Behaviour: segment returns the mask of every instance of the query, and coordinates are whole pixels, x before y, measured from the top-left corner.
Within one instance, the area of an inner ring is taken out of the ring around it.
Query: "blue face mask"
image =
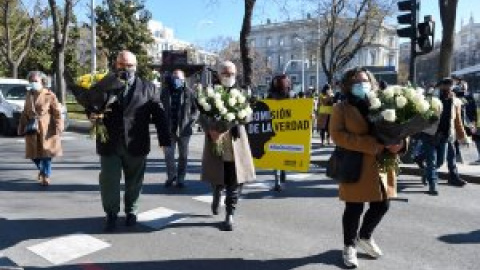
[[[42,89],[42,84],[39,82],[33,82],[30,84],[31,90],[35,91],[38,91]]]
[[[367,94],[371,91],[371,84],[367,82],[363,82],[361,83],[357,83],[352,85],[352,94],[357,97],[360,98],[365,98]]]
[[[184,80],[181,79],[176,77],[173,77],[173,85],[175,89],[179,89],[183,87],[184,85]]]

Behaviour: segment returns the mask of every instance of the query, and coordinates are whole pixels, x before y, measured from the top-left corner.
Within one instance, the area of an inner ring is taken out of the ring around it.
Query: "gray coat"
[[[175,136],[180,137],[191,136],[193,133],[193,126],[197,119],[198,119],[199,113],[194,93],[190,88],[186,87],[182,90],[180,116],[178,127]],[[161,95],[161,100],[167,114],[167,119],[171,120],[171,113],[170,109],[171,99],[171,93],[169,88],[163,88]],[[172,124],[170,122],[170,127]]]
[[[205,132],[205,140],[202,161],[202,169],[201,180],[216,185],[224,185],[224,162],[222,158],[215,155],[212,150],[213,144],[208,135],[208,130],[214,129],[214,124],[208,121],[206,117],[200,115],[200,122]],[[246,131],[244,125],[239,125],[238,128],[239,138],[232,139],[233,151],[234,156],[237,180],[238,184],[254,181],[256,177],[254,165]]]

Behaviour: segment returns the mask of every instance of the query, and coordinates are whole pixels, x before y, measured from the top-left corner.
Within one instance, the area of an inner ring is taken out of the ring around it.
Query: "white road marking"
[[[144,225],[157,230],[162,228],[166,226],[170,223],[176,223],[184,220],[184,215],[180,212],[163,207],[159,207],[139,214],[138,217],[138,222]]]
[[[305,179],[310,177],[314,175],[310,173],[301,173],[299,174],[287,174],[287,181],[289,178],[296,179]]]
[[[207,194],[205,195],[204,195],[193,197],[193,199],[198,201],[211,204],[213,200],[213,198],[212,194]],[[224,207],[224,200],[221,199],[220,202],[220,206]]]
[[[111,246],[110,244],[86,234],[73,234],[53,239],[27,248],[29,250],[45,259],[55,265],[59,265],[93,253]]]
[[[244,185],[244,188],[249,189],[257,189],[261,190],[266,189],[270,189],[272,185],[265,182],[252,182],[254,183],[249,183]]]

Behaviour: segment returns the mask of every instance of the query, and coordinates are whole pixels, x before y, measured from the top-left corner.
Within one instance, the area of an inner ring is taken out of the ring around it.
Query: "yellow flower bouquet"
[[[117,101],[118,94],[125,88],[124,83],[120,81],[114,73],[102,72],[97,72],[92,74],[85,74],[73,80],[66,76],[67,86],[72,92],[79,104],[84,107],[87,114],[89,114],[89,117],[94,122],[90,131],[90,136],[98,140],[102,143],[106,143],[108,140],[108,132],[104,122],[105,114],[111,111],[110,105]]]

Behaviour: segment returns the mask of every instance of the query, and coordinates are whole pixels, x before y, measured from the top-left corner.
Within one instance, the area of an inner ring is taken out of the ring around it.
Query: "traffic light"
[[[419,0],[407,0],[405,1],[401,1],[397,2],[398,7],[399,11],[404,12],[409,12],[398,16],[397,17],[398,24],[403,25],[409,25],[408,27],[402,28],[397,30],[397,36],[407,38],[416,39],[416,36],[420,5]]]
[[[421,51],[417,53],[417,55],[421,55],[426,54],[432,51],[434,47],[434,41],[435,23],[432,18],[432,16],[425,16],[424,18],[424,22],[418,24],[418,32],[417,43],[420,50]]]

